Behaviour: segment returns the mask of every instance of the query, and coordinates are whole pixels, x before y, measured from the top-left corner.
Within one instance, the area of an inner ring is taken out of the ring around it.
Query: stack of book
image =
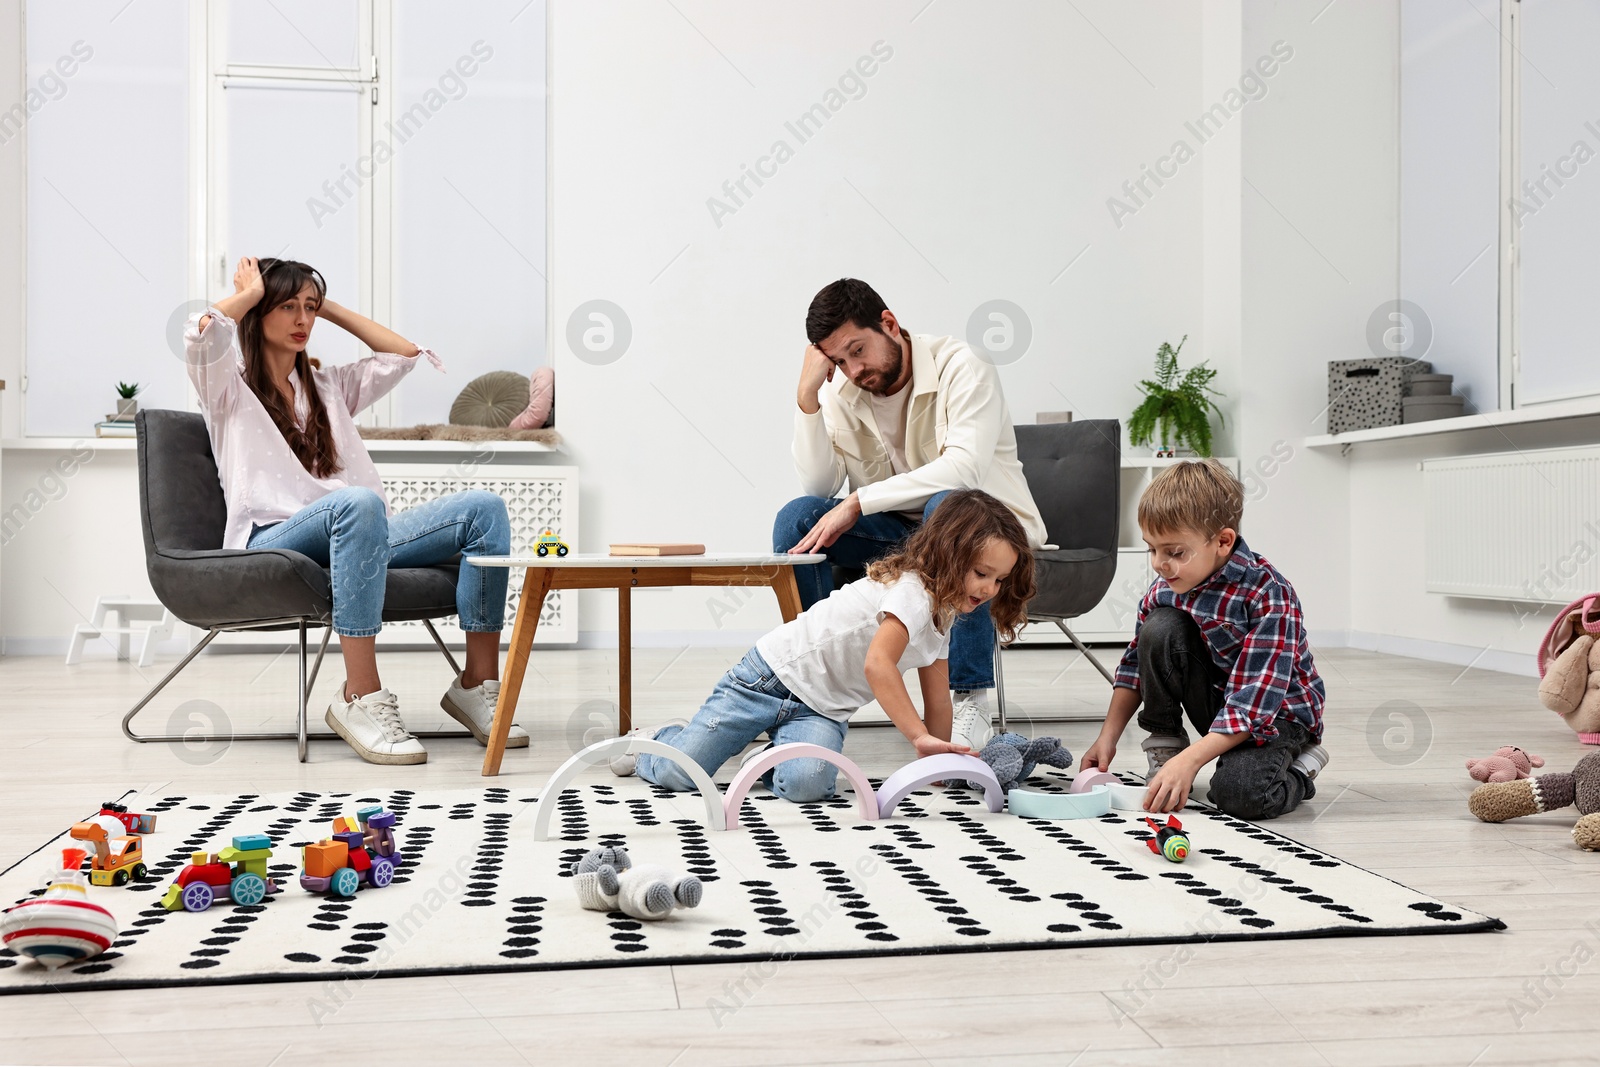
[[[97,437],[130,438],[137,436],[134,422],[135,414],[113,414],[105,415],[105,420],[96,424],[95,428]]]

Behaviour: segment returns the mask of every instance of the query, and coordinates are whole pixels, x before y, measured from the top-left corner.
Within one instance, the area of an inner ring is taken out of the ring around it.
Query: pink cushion
[[[540,367],[530,376],[529,403],[525,410],[513,418],[509,425],[511,429],[535,429],[544,427],[550,420],[554,399],[554,370],[549,367]]]

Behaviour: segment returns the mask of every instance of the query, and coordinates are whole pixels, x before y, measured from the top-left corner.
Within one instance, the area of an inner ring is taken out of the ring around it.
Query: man
[[[857,279],[841,279],[823,288],[812,300],[805,323],[808,340],[798,386],[793,455],[805,495],[780,510],[774,525],[774,551],[825,553],[830,562],[794,568],[805,609],[833,593],[832,566],[855,570],[887,552],[936,509],[948,491],[970,488],[990,492],[1016,514],[1035,550],[1043,545],[1047,532],[1023,476],[1010,417],[995,368],[958,338],[908,334],[872,287]],[[979,749],[992,737],[988,691],[993,687],[994,628],[987,606],[960,617],[951,633],[949,670],[954,710],[953,742]],[[852,491],[842,499],[835,498],[848,478]]]

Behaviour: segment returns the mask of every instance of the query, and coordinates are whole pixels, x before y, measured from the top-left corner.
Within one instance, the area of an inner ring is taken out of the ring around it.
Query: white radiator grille
[[[512,555],[529,553],[545,529],[553,530],[576,551],[578,542],[578,488],[576,467],[531,464],[454,465],[377,462],[377,466],[392,510],[402,511],[447,494],[472,489],[485,490],[499,495],[506,501],[511,528]],[[546,595],[535,637],[536,644],[577,642],[576,591],[556,591]],[[378,643],[431,643],[420,622],[385,624]],[[511,570],[504,638],[508,642],[520,597],[523,571]],[[463,638],[455,617],[433,624],[445,640],[454,643]]]
[[[1427,461],[1423,464],[1426,534],[1426,587],[1430,592],[1506,600],[1563,604],[1600,588],[1600,447],[1584,447],[1482,455]]]

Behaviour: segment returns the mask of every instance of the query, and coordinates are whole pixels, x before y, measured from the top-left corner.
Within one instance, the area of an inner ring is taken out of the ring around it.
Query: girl
[[[284,549],[304,554],[331,571],[333,623],[349,676],[326,713],[326,723],[370,763],[423,764],[427,752],[403,724],[396,698],[379,679],[374,646],[381,624],[387,566],[416,567],[446,562],[459,555],[509,553],[509,521],[503,499],[481,490],[452,494],[398,514],[390,514],[378,473],[358,434],[354,416],[395,387],[423,354],[442,372],[438,357],[361,315],[326,299],[322,275],[302,262],[244,257],[235,269],[235,293],[188,320],[185,335],[188,372],[200,399],[228,508],[224,549]],[[485,743],[498,695],[498,654],[509,572],[461,564],[456,606],[467,641],[466,666],[441,699],[443,709]],[[311,330],[320,317],[348,331],[375,353],[354,363],[325,369],[305,353]],[[509,746],[527,746],[527,733],[513,725]]]
[[[895,553],[869,564],[867,577],[847,585],[766,636],[721,679],[693,719],[639,732],[686,752],[710,774],[765,732],[773,745],[804,741],[842,752],[848,719],[874,697],[921,757],[944,752],[969,753],[971,748],[951,743],[952,709],[948,685],[949,632],[955,619],[988,603],[1001,640],[1009,642],[1026,619],[1025,605],[1035,592],[1033,557],[1022,525],[1008,508],[986,492],[965,489],[952,493]],[[837,768],[822,759],[804,758],[781,762],[765,779],[777,794],[797,803],[832,796]],[[617,774],[637,773],[652,784],[679,791],[695,788],[687,775],[670,759],[643,754],[620,757],[611,765]],[[918,668],[925,716],[919,718],[901,676],[906,669]]]

